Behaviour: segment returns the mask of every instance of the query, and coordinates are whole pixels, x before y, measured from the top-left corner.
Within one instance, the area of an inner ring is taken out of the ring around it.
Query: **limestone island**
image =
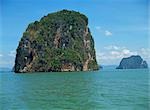
[[[142,59],[141,56],[137,55],[132,55],[134,56],[131,56],[127,58],[123,58],[120,63],[118,67],[115,69],[137,69],[148,68],[148,66],[147,62]]]
[[[14,68],[14,72],[18,73],[35,72],[53,72],[74,71],[89,71],[98,70],[98,65],[96,59],[95,51],[94,46],[94,41],[91,34],[90,30],[88,27],[88,19],[85,15],[78,12],[65,10],[64,10],[49,14],[48,15],[41,18],[40,21],[36,21],[32,23],[29,24],[20,41],[16,51],[16,55]]]

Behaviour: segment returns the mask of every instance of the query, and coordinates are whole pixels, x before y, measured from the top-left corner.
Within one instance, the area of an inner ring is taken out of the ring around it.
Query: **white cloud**
[[[1,60],[0,62],[0,65],[2,65],[14,64],[13,60],[7,60],[9,59],[5,60]],[[2,67],[3,67],[4,66],[2,66]]]
[[[118,55],[116,56],[120,55],[120,52],[116,51],[111,51],[110,54],[112,55],[116,55],[114,56]]]
[[[16,52],[17,51],[13,50],[9,52],[11,53],[7,54],[12,57],[15,57],[16,56]]]
[[[105,29],[100,26],[96,26],[95,29],[99,32],[106,36],[112,36],[113,35],[111,31],[110,33],[110,31]]]
[[[127,55],[129,55],[131,53],[130,50],[126,49],[123,49],[122,52],[122,54]]]
[[[101,30],[101,27],[99,26],[94,27],[98,30]]]
[[[7,55],[2,55],[4,56],[0,58],[0,67],[7,67],[12,68],[14,65],[15,61],[15,57],[16,53],[15,50],[13,50],[8,53],[4,53]],[[0,53],[0,55],[1,55],[1,54]]]
[[[7,67],[12,68],[14,65],[14,61],[15,63],[14,59],[6,58],[5,59],[1,59],[0,62],[0,67]]]
[[[150,48],[141,48],[139,51],[140,54],[146,59],[150,59]]]
[[[112,36],[112,32],[111,32],[107,30],[105,30],[105,36]]]
[[[111,45],[104,47],[104,49],[109,50],[117,50],[121,47],[119,47],[115,45]]]

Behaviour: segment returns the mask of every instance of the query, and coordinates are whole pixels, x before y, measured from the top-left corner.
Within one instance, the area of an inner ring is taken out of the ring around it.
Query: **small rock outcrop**
[[[101,65],[99,65],[99,69],[103,69],[103,66]]]
[[[58,12],[49,14],[46,16],[42,17],[40,21],[36,21],[30,24],[29,24],[20,41],[16,53],[16,57],[15,61],[14,70],[16,73],[29,72],[44,72],[75,71],[85,71],[96,70],[98,69],[98,65],[96,59],[95,51],[94,46],[94,41],[90,32],[90,30],[88,27],[88,18],[84,15],[74,11],[63,10]]]
[[[120,63],[120,65],[115,69],[137,69],[144,68],[148,68],[148,66],[147,62],[142,59],[139,55],[137,55],[133,56],[135,55],[131,56],[127,58],[123,58]]]

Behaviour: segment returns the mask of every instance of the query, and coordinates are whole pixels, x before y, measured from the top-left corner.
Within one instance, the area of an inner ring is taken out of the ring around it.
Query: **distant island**
[[[88,27],[88,18],[84,15],[78,12],[65,10],[49,14],[46,16],[42,17],[40,21],[36,21],[30,24],[29,24],[20,41],[16,52],[16,56],[14,68],[14,72],[18,73],[33,72],[51,72],[72,71],[87,71],[98,70],[98,65],[96,59],[95,51],[94,46],[94,41],[91,34],[90,30]]]
[[[137,55],[132,55],[134,56],[131,56],[127,58],[123,58],[120,63],[118,67],[115,69],[135,69],[148,68],[148,66],[147,62],[142,59],[141,56]]]

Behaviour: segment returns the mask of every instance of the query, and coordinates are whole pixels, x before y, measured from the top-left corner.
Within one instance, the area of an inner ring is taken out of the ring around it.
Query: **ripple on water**
[[[122,70],[124,71],[116,70],[111,71],[104,71],[92,72],[62,73],[53,73],[21,74],[13,74],[11,73],[1,74],[2,79],[1,84],[0,98],[1,98],[0,102],[2,110],[12,110],[21,109],[25,110],[29,109],[36,110],[42,109],[47,110],[45,109],[60,110],[100,110],[148,110],[148,102],[150,101],[148,98],[148,71],[144,70]]]

